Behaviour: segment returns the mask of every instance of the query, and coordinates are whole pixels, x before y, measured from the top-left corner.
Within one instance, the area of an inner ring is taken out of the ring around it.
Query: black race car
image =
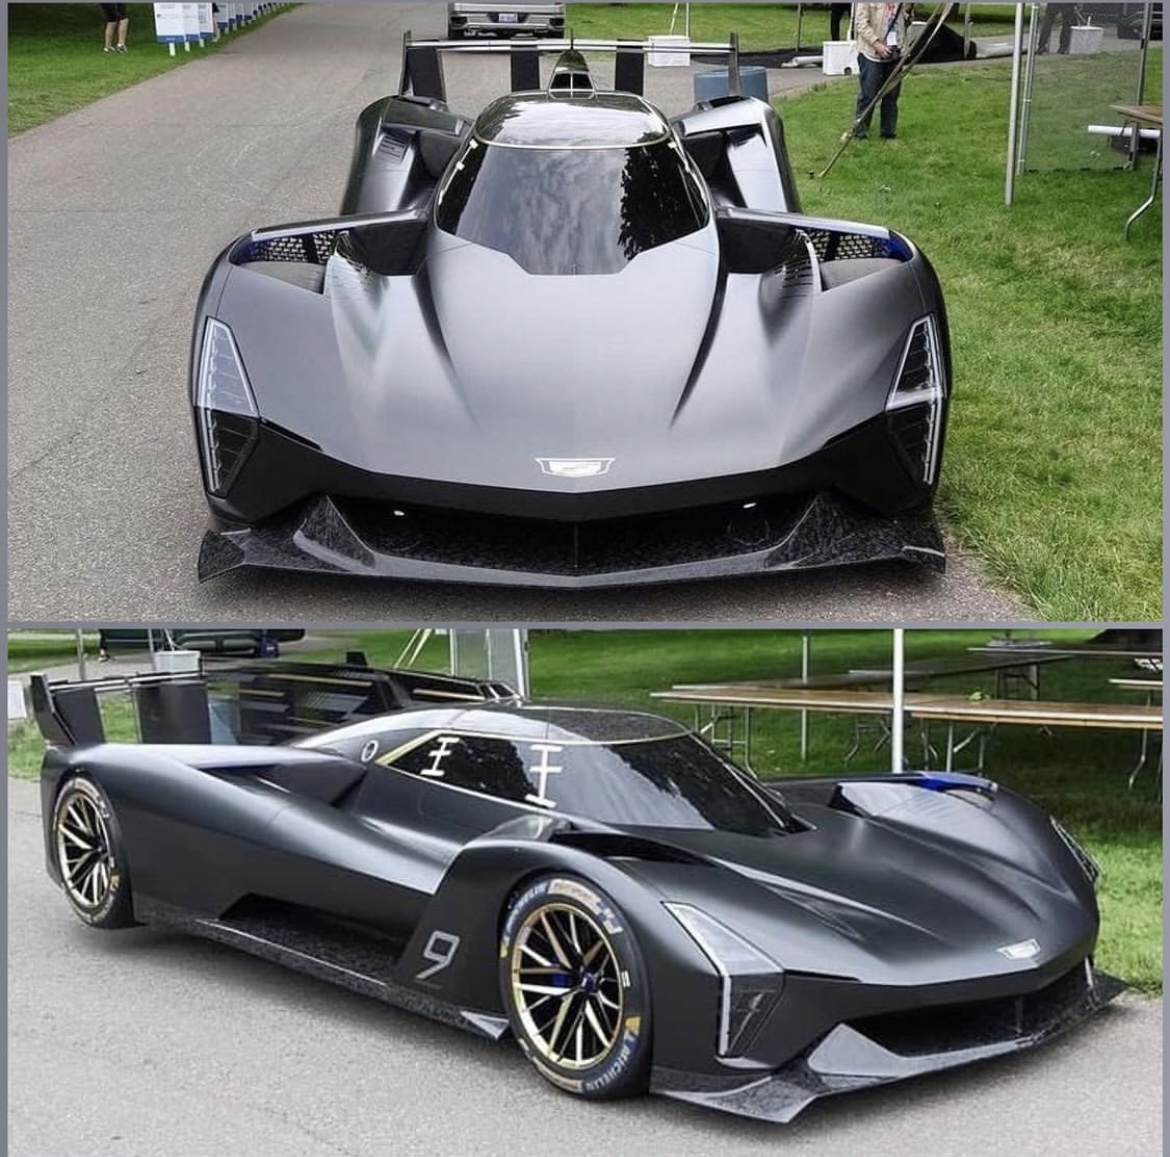
[[[453,581],[580,587],[720,576],[894,558],[942,568],[943,544],[929,512],[941,462],[951,380],[948,329],[938,280],[925,257],[909,239],[882,227],[802,215],[779,119],[768,104],[733,93],[668,120],[641,96],[644,45],[585,42],[578,49],[616,48],[615,91],[597,89],[582,54],[560,42],[481,47],[408,42],[401,91],[362,111],[339,219],[257,230],[231,242],[206,277],[194,326],[190,392],[204,484],[214,523],[199,552],[203,580],[245,565]],[[469,119],[447,106],[439,50],[510,52],[514,90]],[[539,62],[549,46],[561,54],[543,88]]]
[[[47,864],[79,918],[100,929],[150,922],[182,928],[491,1038],[515,1036],[541,1076],[568,1092],[595,1099],[649,1091],[745,1115],[785,1122],[816,1098],[1020,1050],[1043,1041],[1108,1003],[1124,986],[1092,967],[1098,928],[1094,863],[1057,823],[1028,801],[984,779],[931,773],[759,783],[672,721],[623,710],[494,704],[411,710],[363,721],[279,747],[107,745],[48,753],[41,779]]]

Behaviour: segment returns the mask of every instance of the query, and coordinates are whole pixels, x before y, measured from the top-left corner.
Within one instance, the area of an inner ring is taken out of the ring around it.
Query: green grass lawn
[[[97,4],[49,4],[15,3],[7,5],[8,33],[8,134],[15,135],[153,76],[209,54],[241,33],[232,32],[218,43],[184,50],[180,45],[174,57],[155,39],[153,4],[128,4],[129,28],[127,54],[103,53],[104,16]],[[254,29],[277,13],[270,13],[243,30]]]
[[[711,3],[691,5],[690,37],[697,41],[725,41],[732,30],[739,34],[741,51],[754,51],[796,47],[799,25],[801,47],[814,47],[829,39],[830,19],[828,5],[804,5],[802,16],[796,4]],[[583,38],[611,38],[638,39],[670,32],[673,4],[635,4],[577,3],[567,7],[567,26],[572,35]],[[1011,5],[976,5],[972,11],[972,36],[990,36],[1010,32],[1014,26]],[[680,4],[673,33],[680,36],[684,31],[684,8]],[[957,11],[949,26],[962,31],[962,16]],[[920,9],[926,15],[931,9]]]
[[[1154,795],[1153,775],[1147,770],[1130,792],[1124,782],[1138,755],[1138,737],[1129,733],[1005,727],[992,734],[986,772],[1006,786],[1030,796],[1054,813],[1085,845],[1104,867],[1099,891],[1104,918],[1098,963],[1143,990],[1160,992],[1162,971],[1162,857],[1161,812]],[[695,715],[689,707],[654,703],[648,693],[679,683],[783,677],[800,674],[801,646],[799,632],[766,630],[640,631],[540,630],[529,634],[530,670],[534,697],[612,703],[671,714],[690,724]],[[756,712],[752,755],[756,770],[767,778],[848,771],[889,771],[889,751],[868,734],[854,759],[844,759],[855,739],[853,721],[846,716],[810,716],[808,761],[801,763],[798,714],[786,712]],[[1069,701],[1134,702],[1133,696],[1109,685],[1108,678],[1132,670],[1126,664],[1082,659],[1045,665],[1039,670],[1042,697]],[[889,631],[818,631],[811,634],[813,674],[890,663]],[[375,667],[396,662],[411,632],[326,633],[312,659],[340,660],[349,649],[363,649]],[[907,631],[907,661],[954,655],[993,637],[990,631]],[[34,779],[44,747],[32,723],[9,728],[9,774]],[[127,697],[102,698],[108,739],[136,740],[134,717]],[[992,675],[967,675],[934,681],[928,688],[947,694],[989,694],[995,689]],[[423,650],[419,667],[447,670],[448,641],[435,635]],[[32,659],[18,632],[9,636],[9,662]],[[923,762],[917,733],[907,731],[907,753],[919,767]],[[1082,640],[1092,632],[1046,631],[1038,635],[1063,641]]]
[[[889,225],[918,241],[940,274],[950,314],[956,386],[938,504],[960,542],[983,557],[995,579],[1019,592],[1044,617],[1057,621],[1154,620],[1161,618],[1162,558],[1162,250],[1158,211],[1140,221],[1125,242],[1121,226],[1149,189],[1149,163],[1138,172],[1066,171],[1022,174],[1013,208],[1003,206],[1009,70],[996,65],[918,70],[904,84],[898,140],[854,142],[827,177],[815,181],[854,115],[855,85],[836,84],[778,103],[807,212]],[[1151,52],[1149,100],[1160,99],[1161,48]]]

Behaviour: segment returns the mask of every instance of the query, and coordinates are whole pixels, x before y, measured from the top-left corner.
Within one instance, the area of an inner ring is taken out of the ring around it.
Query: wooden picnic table
[[[752,713],[755,708],[890,717],[893,711],[893,690],[869,691],[847,686],[842,688],[730,684],[676,687],[667,691],[651,692],[651,697],[665,702],[688,703],[695,708],[695,729],[732,756],[741,749],[743,765],[751,770]],[[860,744],[860,733],[855,731],[855,743],[844,759],[850,759]],[[705,725],[700,723],[700,712],[703,707],[709,708],[709,719]],[[908,693],[904,699],[925,698],[924,693]],[[721,724],[727,729],[721,738],[718,728]],[[740,719],[742,717],[742,738],[738,737]]]
[[[1161,659],[1162,649],[1149,647],[1141,648],[1116,646],[1112,644],[1095,644],[1091,642],[1061,646],[1038,643],[1014,643],[997,645],[989,644],[968,648],[974,653],[1030,655],[1040,656],[1047,655],[1075,658],[1087,658],[1116,660]]]
[[[948,727],[944,766],[947,771],[953,770],[955,754],[974,741],[978,743],[977,770],[983,770],[987,733],[998,725],[1028,725],[1042,727],[1072,727],[1141,731],[1141,742],[1138,761],[1129,776],[1128,783],[1131,789],[1137,775],[1148,759],[1150,733],[1163,731],[1161,708],[1146,704],[1116,704],[994,699],[974,700],[955,697],[943,697],[907,707],[908,714],[925,726],[932,721],[945,722]],[[960,724],[973,725],[973,730],[965,739],[955,744],[955,729]],[[929,741],[924,731],[923,744],[929,751]]]
[[[928,697],[924,702],[907,705],[907,711],[913,718],[976,722],[987,724],[1027,724],[1048,726],[1162,730],[1162,711],[1148,706],[1129,703],[1117,704],[1005,699],[970,699],[963,696]]]
[[[931,752],[926,727],[932,721],[948,724],[945,770],[952,770],[956,753],[978,740],[978,770],[983,768],[987,731],[999,725],[1027,725],[1039,727],[1075,727],[1142,731],[1143,740],[1142,757],[1130,777],[1130,784],[1145,761],[1149,732],[1162,732],[1162,710],[1150,704],[1115,704],[970,697],[909,691],[903,697],[906,714],[922,726],[924,754]],[[729,735],[721,744],[733,754],[738,748],[744,751],[744,764],[751,769],[751,711],[758,709],[794,710],[861,715],[893,716],[893,691],[723,684],[685,687],[651,693],[651,697],[665,702],[688,703],[696,708],[696,729],[713,737],[719,710],[731,708],[743,712],[743,739],[736,739],[735,715],[724,717],[730,724]],[[699,711],[703,706],[711,710],[711,722],[705,727],[698,726]],[[956,726],[972,725],[972,733],[956,745]],[[856,741],[846,760],[856,751]]]
[[[1143,691],[1150,695],[1162,695],[1163,683],[1162,678],[1124,677],[1115,677],[1108,680],[1110,684],[1126,690]]]

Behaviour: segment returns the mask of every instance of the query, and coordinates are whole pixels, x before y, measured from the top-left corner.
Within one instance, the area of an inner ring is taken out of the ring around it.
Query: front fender
[[[555,841],[566,821],[542,817],[522,817],[468,844],[451,864],[400,959],[394,980],[462,1006],[502,1015],[505,1011],[498,983],[499,938],[510,899],[534,877],[560,872],[589,880],[615,901],[633,928],[646,967],[652,1002],[655,1064],[672,1065],[692,1056],[702,1024],[710,1022],[710,1054],[715,1052],[718,1007],[718,977],[711,964],[662,905],[663,896],[625,871],[621,864]],[[430,968],[424,951],[437,931],[460,939],[450,965],[421,980],[417,976]]]

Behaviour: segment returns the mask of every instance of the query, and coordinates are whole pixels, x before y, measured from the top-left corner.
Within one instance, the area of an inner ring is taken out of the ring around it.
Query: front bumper
[[[965,1022],[955,1024],[945,1008],[839,1024],[812,1046],[780,1068],[764,1075],[712,1077],[654,1068],[650,1091],[691,1103],[757,1119],[786,1123],[819,1098],[897,1081],[1035,1047],[1072,1028],[1116,998],[1127,985],[1085,963],[1034,994],[967,1006]]]
[[[886,560],[907,560],[941,572],[946,562],[942,539],[928,507],[885,518],[824,490],[810,497],[763,500],[747,511],[739,502],[687,511],[576,523],[464,513],[318,498],[289,513],[245,529],[208,531],[201,544],[198,571],[201,582],[242,567],[251,567],[433,581],[577,589],[759,574]]]
[[[448,18],[449,31],[468,36],[513,36],[558,37],[563,35],[565,26],[565,16],[542,13],[514,12],[514,19],[509,20],[497,10],[484,8],[479,10],[451,13]]]

